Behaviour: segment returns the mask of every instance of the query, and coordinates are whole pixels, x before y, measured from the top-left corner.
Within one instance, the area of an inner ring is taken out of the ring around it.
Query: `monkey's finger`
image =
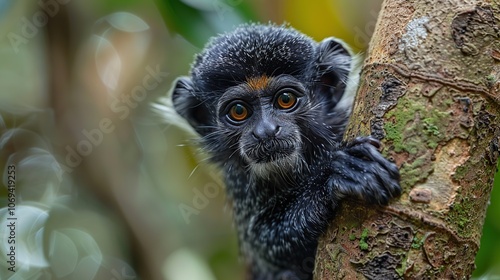
[[[364,145],[359,145],[352,147],[348,150],[349,154],[356,156],[360,158],[365,158],[371,161],[375,162],[388,171],[392,178],[399,179],[399,172],[397,166],[393,163],[389,161],[385,158],[380,153],[375,147],[371,145],[363,144]]]
[[[369,137],[357,137],[353,140],[347,143],[346,147],[351,147],[359,145],[368,144],[369,144],[373,146],[377,149],[380,149],[381,145],[380,141],[375,138],[371,136],[367,136]]]

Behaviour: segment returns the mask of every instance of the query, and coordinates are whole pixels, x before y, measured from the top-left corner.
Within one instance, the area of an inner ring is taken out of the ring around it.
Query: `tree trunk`
[[[364,66],[352,119],[346,135],[350,139],[357,135],[371,135],[383,140],[385,156],[394,160],[400,169],[403,194],[386,207],[368,207],[355,201],[345,201],[340,209],[329,230],[320,241],[316,258],[315,279],[468,279],[472,273],[499,154],[500,128],[500,4],[497,0],[386,0],[383,5]]]

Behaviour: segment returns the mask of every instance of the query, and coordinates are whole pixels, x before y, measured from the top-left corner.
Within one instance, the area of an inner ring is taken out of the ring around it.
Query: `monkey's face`
[[[301,160],[303,142],[300,123],[304,124],[309,108],[308,98],[305,88],[299,80],[289,75],[282,75],[275,77],[262,76],[249,78],[243,83],[230,88],[223,93],[217,104],[218,126],[219,134],[235,139],[233,146],[238,150],[236,152],[254,172],[261,174],[267,172],[292,168],[298,164]]]
[[[260,176],[266,176],[273,172],[293,171],[301,163],[315,157],[315,146],[333,145],[341,137],[350,109],[352,98],[344,94],[352,60],[350,53],[341,43],[333,38],[328,38],[319,43],[291,28],[269,25],[244,25],[234,31],[212,39],[205,49],[197,56],[189,77],[181,77],[175,82],[172,94],[174,108],[202,137],[203,148],[210,153],[214,161],[229,167],[235,164],[248,167]]]

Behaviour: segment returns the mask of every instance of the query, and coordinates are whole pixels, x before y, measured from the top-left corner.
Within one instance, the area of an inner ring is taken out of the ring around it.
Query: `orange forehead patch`
[[[247,80],[247,85],[253,90],[261,90],[265,88],[268,84],[270,80],[270,78],[264,75],[264,76],[255,77],[249,78]]]

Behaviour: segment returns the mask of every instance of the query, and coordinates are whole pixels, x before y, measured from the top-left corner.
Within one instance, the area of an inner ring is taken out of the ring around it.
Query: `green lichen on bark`
[[[369,230],[366,228],[365,228],[362,233],[360,237],[359,246],[361,250],[366,251],[368,250],[369,246],[368,242],[367,244],[368,233],[369,235]]]

